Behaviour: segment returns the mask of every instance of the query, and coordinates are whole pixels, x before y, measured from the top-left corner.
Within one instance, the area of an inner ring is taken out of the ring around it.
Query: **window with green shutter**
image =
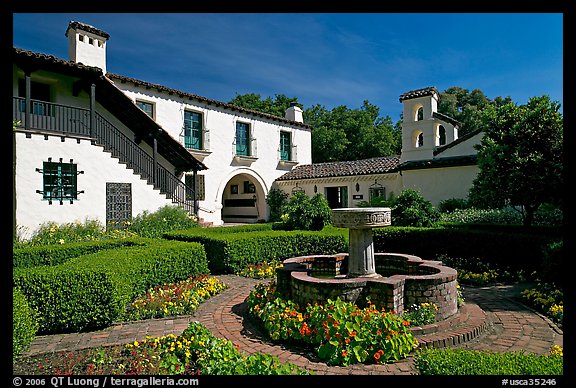
[[[249,140],[250,142],[249,133],[250,135],[249,128],[249,124],[240,122],[236,122],[236,155],[246,156],[250,156],[250,147]]]
[[[185,111],[184,116],[184,142],[185,148],[199,150],[203,149],[202,140],[202,116],[199,112]]]
[[[291,149],[292,151],[291,137],[291,133],[289,132],[281,131],[280,134],[280,159],[286,161],[288,161],[292,160]]]

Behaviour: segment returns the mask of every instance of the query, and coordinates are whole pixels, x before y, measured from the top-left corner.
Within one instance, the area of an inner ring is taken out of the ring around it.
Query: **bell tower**
[[[433,159],[435,149],[458,139],[456,121],[438,112],[439,91],[434,87],[428,87],[426,88],[410,91],[405,93],[400,96],[399,100],[403,105],[402,140],[402,147],[400,164],[406,161]]]
[[[65,33],[68,38],[68,52],[69,60],[77,63],[81,63],[85,65],[99,67],[106,75],[106,43],[109,38],[109,34],[90,25],[81,22],[71,21]]]

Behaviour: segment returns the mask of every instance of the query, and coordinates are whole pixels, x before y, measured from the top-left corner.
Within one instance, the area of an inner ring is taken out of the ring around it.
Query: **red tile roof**
[[[278,178],[277,181],[282,181],[319,178],[362,175],[388,173],[396,171],[400,160],[399,156],[391,157],[378,157],[360,160],[350,161],[335,162],[317,163],[297,166],[287,173]]]
[[[429,87],[415,90],[404,93],[400,96],[399,101],[401,102],[404,100],[421,97],[429,95],[433,95],[434,93],[438,94],[438,89],[437,91],[436,87],[432,86],[433,87]]]

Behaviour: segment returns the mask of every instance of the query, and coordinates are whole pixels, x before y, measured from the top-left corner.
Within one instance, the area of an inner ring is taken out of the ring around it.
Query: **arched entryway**
[[[228,180],[223,188],[221,196],[222,204],[222,221],[225,223],[256,223],[267,218],[267,208],[265,199],[266,193],[263,182],[260,177],[250,172],[246,171],[237,174]]]

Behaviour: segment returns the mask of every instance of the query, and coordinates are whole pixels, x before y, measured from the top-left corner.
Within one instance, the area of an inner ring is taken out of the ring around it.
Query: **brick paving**
[[[123,344],[144,340],[146,336],[180,335],[191,321],[197,321],[207,327],[215,336],[228,339],[240,346],[240,350],[246,354],[259,352],[275,355],[283,362],[289,362],[312,371],[319,375],[417,375],[412,357],[387,365],[352,365],[347,367],[329,366],[321,361],[309,350],[275,344],[267,340],[249,320],[245,319],[246,306],[243,302],[255,285],[267,281],[245,278],[233,275],[223,275],[217,277],[228,285],[227,289],[203,303],[193,315],[169,318],[117,323],[105,329],[93,332],[38,336],[24,355],[32,355],[44,353]],[[563,331],[547,318],[519,302],[520,285],[476,288],[472,287],[463,287],[465,302],[456,315],[436,324],[412,329],[421,347],[464,347],[469,349],[502,352],[520,350],[537,354],[546,354],[554,344],[563,347]]]

